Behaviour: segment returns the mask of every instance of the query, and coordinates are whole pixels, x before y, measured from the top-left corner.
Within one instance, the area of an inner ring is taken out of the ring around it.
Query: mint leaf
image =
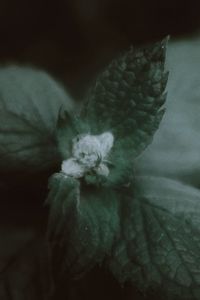
[[[107,174],[103,185],[110,187],[128,184],[132,177],[133,161],[147,146],[152,141],[153,135],[158,127],[164,112],[162,108],[166,97],[164,93],[168,75],[165,71],[165,56],[167,39],[150,46],[137,49],[132,47],[118,58],[112,62],[96,81],[96,84],[91,88],[86,102],[83,106],[81,111],[78,115],[65,113],[65,110],[60,111],[57,127],[57,136],[59,152],[64,160],[74,159],[77,164],[77,157],[74,157],[73,151],[73,140],[87,136],[94,138],[105,133],[113,137],[113,144],[110,150],[105,157],[99,156],[99,163],[104,170],[101,174]],[[86,182],[91,184],[98,185],[101,180],[97,171],[98,166],[96,163],[93,170],[89,167],[90,178],[86,178]],[[87,153],[81,152],[83,156],[89,156],[88,159],[91,160],[92,150],[88,148]],[[85,173],[82,171],[81,176],[85,177]]]
[[[57,148],[56,127],[58,112],[62,106],[67,109],[71,108],[72,103],[70,99],[61,87],[45,73],[40,71],[27,68],[11,67],[7,67],[0,70],[0,120],[0,169],[2,174],[13,172],[17,173],[17,178],[22,170],[28,173],[40,172],[56,166],[60,163],[61,158]]]
[[[114,146],[109,159],[111,166],[111,171],[107,181],[107,186],[115,186],[129,183],[132,172],[134,159],[151,143],[154,134],[158,127],[164,113],[163,105],[166,98],[164,91],[166,86],[168,75],[165,71],[165,59],[167,39],[149,46],[143,47],[137,49],[132,47],[118,58],[114,60],[98,78],[93,86],[89,91],[86,103],[83,107],[81,113],[80,118],[85,126],[79,126],[84,129],[81,133],[101,134],[103,132],[109,132],[113,134],[114,138]]]
[[[165,89],[168,76],[164,69],[167,39],[147,47],[137,49],[132,47],[109,65],[103,73],[97,79],[95,84],[91,89],[88,98],[87,104],[83,109],[82,115],[89,123],[94,132],[104,131],[110,129],[116,137],[121,139],[121,143],[125,147],[131,148],[132,156],[138,155],[150,142],[155,131],[158,127],[164,111],[161,108],[165,101],[166,95],[163,93]]]
[[[121,218],[122,222],[121,233],[118,239],[114,245],[112,253],[108,260],[108,266],[121,283],[131,282],[144,293],[153,293],[159,295],[160,299],[186,299],[188,300],[199,299],[200,295],[200,232],[198,210],[199,212],[200,195],[198,190],[194,188],[188,187],[178,182],[162,178],[146,178],[141,176],[137,179],[141,190],[135,194],[131,190],[123,194],[123,198],[121,202]]]
[[[188,219],[189,218],[191,222],[193,222],[195,226],[199,226],[200,222],[198,222],[198,212],[200,209],[200,196],[199,189],[178,181],[164,177],[150,176],[136,176],[137,184],[142,192],[142,196],[148,198],[151,203],[156,205],[158,201],[163,209],[169,210],[172,214],[180,216]]]
[[[56,135],[58,146],[59,152],[63,160],[70,157],[72,153],[71,154],[72,146],[72,141],[74,137],[81,133],[85,129],[81,128],[82,124],[81,120],[76,116],[74,112],[69,112],[65,107],[61,107],[60,111],[59,111],[56,130]]]
[[[48,229],[48,236],[50,243],[52,255],[52,259],[55,273],[57,278],[61,278],[66,274],[70,274],[70,278],[76,278],[88,271],[96,264],[102,262],[106,254],[110,253],[111,249],[116,233],[119,229],[118,202],[117,193],[107,188],[86,187],[77,180],[63,175],[60,173],[52,176],[49,182],[49,186],[50,190],[47,202],[50,206],[49,222]]]

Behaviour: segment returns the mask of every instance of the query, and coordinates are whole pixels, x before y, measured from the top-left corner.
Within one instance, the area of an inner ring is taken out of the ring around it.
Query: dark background
[[[157,0],[150,1],[118,0],[66,0],[53,2],[37,0],[1,0],[0,5],[0,65],[11,64],[28,65],[44,69],[55,78],[61,81],[75,99],[80,102],[91,81],[101,68],[107,64],[117,53],[131,44],[140,45],[160,39],[167,35],[171,35],[172,39],[194,35],[200,31],[199,1],[192,0],[187,2],[169,0],[165,2]],[[24,260],[24,250],[38,236],[38,232],[42,233],[46,225],[47,211],[43,206],[47,190],[23,185],[17,188],[8,186],[1,191],[0,223],[0,274],[4,274],[8,277],[13,268],[12,262],[19,259]],[[109,274],[96,270],[81,282],[68,286],[68,299],[74,299],[143,299],[142,295],[128,287],[122,291],[115,281]],[[0,276],[0,299],[16,299],[3,297],[1,293],[8,293],[16,288],[17,276],[22,276],[18,268],[14,266],[16,275],[6,289],[1,287],[2,281]],[[67,288],[64,286],[59,292],[56,299],[61,300],[63,291]],[[90,294],[88,295],[88,287],[90,285]]]
[[[163,1],[155,0],[150,1],[118,0],[63,0],[53,2],[37,0],[23,0],[19,1],[13,0],[1,0],[0,5],[0,63],[11,62],[20,63],[37,66],[47,70],[56,77],[64,82],[75,97],[81,98],[83,92],[95,74],[104,65],[119,51],[125,48],[130,44],[134,45],[149,42],[163,37],[169,34],[173,37],[194,33],[199,30],[200,23],[199,12],[199,0],[186,1],[174,0]]]

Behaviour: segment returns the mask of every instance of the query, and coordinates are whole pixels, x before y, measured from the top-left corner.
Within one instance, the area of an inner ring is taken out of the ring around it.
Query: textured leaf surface
[[[82,109],[78,117],[70,116],[63,111],[60,112],[57,129],[57,135],[59,150],[64,160],[71,156],[72,140],[76,135],[87,134],[98,135],[108,131],[114,135],[114,144],[107,158],[110,167],[109,171],[109,175],[106,181],[107,186],[110,186],[128,183],[133,169],[133,160],[151,143],[154,133],[158,127],[163,115],[164,111],[162,107],[165,101],[166,95],[164,92],[168,75],[165,71],[165,57],[167,39],[147,47],[136,49],[132,47],[117,59],[113,61],[99,77],[89,93],[87,100]],[[93,182],[98,182],[98,178],[93,178]]]
[[[70,108],[72,104],[71,100],[61,87],[45,73],[40,71],[32,70],[28,68],[8,67],[0,69],[0,120],[0,169],[2,173],[14,172],[25,170],[29,172],[44,170],[56,165],[60,159],[59,154],[57,149],[55,131],[58,113],[61,107]]]
[[[75,179],[63,176],[62,174],[55,174],[50,180],[50,190],[47,202],[50,206],[49,225],[49,239],[51,248],[54,270],[62,278],[63,274],[70,274],[70,278],[72,277],[76,278],[92,268],[97,263],[101,263],[105,255],[109,253],[115,237],[116,233],[119,229],[118,204],[118,199],[115,192],[105,188],[101,189],[93,188],[85,189],[79,181]]]
[[[168,75],[164,70],[166,45],[167,39],[151,46],[137,49],[132,48],[111,63],[103,73],[99,77],[90,92],[88,98],[88,104],[83,110],[83,116],[88,119],[92,129],[97,131],[102,130],[111,130],[117,138],[119,137],[124,140],[125,148],[129,143],[129,149],[131,146],[132,155],[136,156],[150,143],[153,135],[159,124],[163,114],[163,110],[161,108],[165,101],[166,95],[163,94],[166,84]]]
[[[84,131],[83,127],[81,130],[81,120],[76,117],[74,113],[70,113],[64,108],[62,108],[59,112],[58,117],[56,135],[58,146],[59,152],[63,160],[68,158],[71,157],[72,153],[72,141],[74,137],[83,132],[85,133],[88,130]]]
[[[121,235],[115,244],[110,258],[108,261],[109,267],[116,277],[123,283],[128,281],[131,282],[143,292],[148,294],[153,292],[155,295],[159,295],[159,299],[199,299],[200,295],[200,230],[198,216],[200,198],[200,194],[198,190],[184,185],[173,180],[141,177],[138,179],[141,189],[139,194],[134,197],[131,193],[124,195],[121,204],[121,218],[122,222]]]

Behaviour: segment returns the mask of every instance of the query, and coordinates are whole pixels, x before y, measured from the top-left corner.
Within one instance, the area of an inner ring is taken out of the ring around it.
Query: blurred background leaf
[[[4,177],[11,183],[15,183],[21,179],[21,183],[25,184],[27,177],[36,184],[38,174],[48,173],[51,174],[52,170],[58,168],[61,163],[62,159],[57,146],[56,128],[58,117],[58,113],[61,107],[70,110],[73,106],[73,102],[61,86],[48,76],[45,72],[28,68],[11,67],[1,68],[0,73],[0,117],[1,121],[0,128],[0,175]]]
[[[138,160],[137,169],[138,173],[147,175],[164,176],[171,178],[176,178],[195,186],[200,187],[200,120],[200,68],[200,38],[197,37],[174,42],[169,45],[167,57],[168,62],[166,67],[170,70],[167,88],[168,95],[166,103],[166,111],[158,132],[155,134],[153,142],[140,157]]]

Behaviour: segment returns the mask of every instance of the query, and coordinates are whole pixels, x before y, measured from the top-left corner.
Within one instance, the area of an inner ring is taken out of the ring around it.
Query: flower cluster
[[[72,142],[72,157],[62,162],[61,170],[66,176],[70,176],[75,178],[79,178],[84,177],[85,174],[92,172],[98,175],[107,177],[109,174],[109,170],[107,165],[108,161],[107,159],[109,155],[110,151],[113,146],[114,140],[112,133],[108,132],[98,135],[80,135],[74,138]]]

